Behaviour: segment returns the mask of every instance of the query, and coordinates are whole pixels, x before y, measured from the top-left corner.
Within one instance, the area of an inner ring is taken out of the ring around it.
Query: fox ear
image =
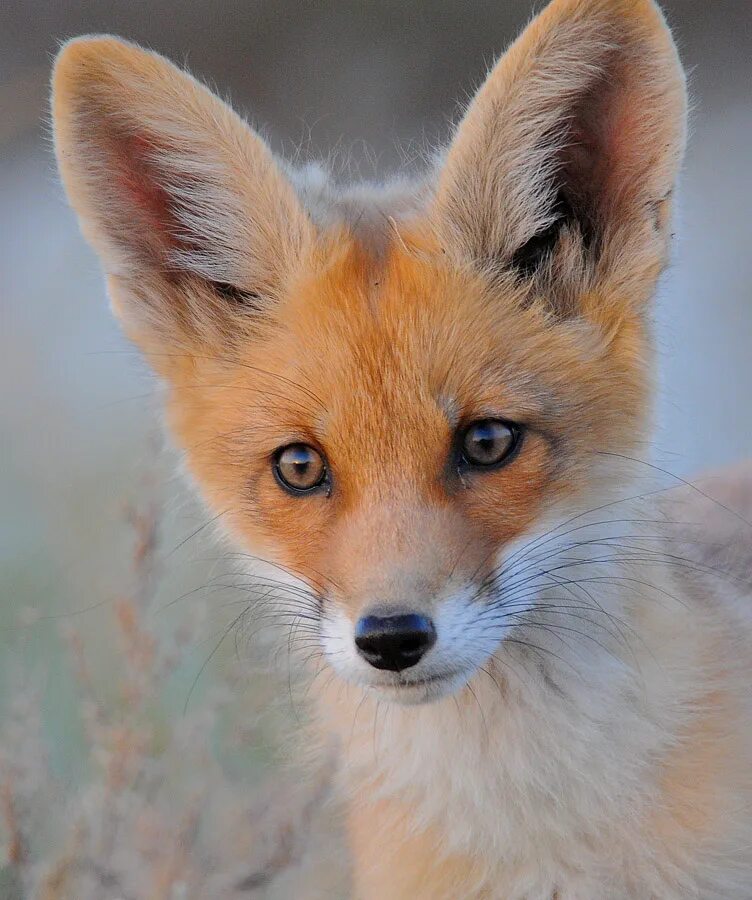
[[[441,166],[435,197],[434,219],[442,245],[462,260],[478,263],[494,278],[507,276],[541,288],[564,313],[582,296],[584,287],[605,288],[609,282],[639,305],[645,302],[665,261],[670,225],[670,200],[683,153],[686,122],[685,80],[673,41],[661,13],[652,0],[553,0],[500,59],[467,109]]]
[[[277,298],[311,238],[311,225],[294,192],[264,142],[227,105],[189,75],[156,54],[111,37],[85,37],[67,43],[58,56],[54,72],[52,100],[56,154],[67,194],[81,221],[83,231],[102,259],[114,304],[130,334],[144,345],[206,338],[234,321]]]

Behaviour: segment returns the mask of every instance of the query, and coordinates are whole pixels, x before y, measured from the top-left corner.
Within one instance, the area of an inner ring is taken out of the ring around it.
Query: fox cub
[[[346,803],[354,897],[395,900],[680,900],[752,897],[751,527],[700,490],[648,489],[642,476],[652,397],[651,297],[668,255],[673,191],[685,144],[686,81],[667,25],[653,0],[553,0],[501,57],[466,110],[449,144],[414,183],[336,186],[318,169],[296,170],[279,159],[235,112],[191,76],[156,54],[109,36],[84,37],[65,44],[56,62],[53,90],[55,144],[62,180],[86,236],[102,259],[114,312],[167,388],[166,419],[192,477],[233,541],[263,560],[252,572],[274,591],[263,601],[311,672],[315,727],[339,748],[338,786]]]

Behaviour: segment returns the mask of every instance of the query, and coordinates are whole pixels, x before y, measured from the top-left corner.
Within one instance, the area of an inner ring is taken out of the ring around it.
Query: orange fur
[[[389,900],[408,900],[415,897],[430,897],[434,900],[454,900],[458,897],[471,897],[473,885],[482,883],[482,875],[477,864],[468,856],[453,855],[448,856],[443,853],[441,832],[430,828],[416,832],[408,809],[401,808],[397,801],[382,801],[352,806],[348,822],[351,851],[355,861],[355,875],[354,894],[360,900],[375,900],[384,896],[384,884],[389,884]]]

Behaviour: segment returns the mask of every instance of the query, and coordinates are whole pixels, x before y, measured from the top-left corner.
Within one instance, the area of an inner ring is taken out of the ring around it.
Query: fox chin
[[[448,144],[414,181],[340,185],[315,165],[298,169],[277,158],[251,127],[206,87],[159,55],[112,36],[87,36],[65,43],[55,65],[52,100],[55,145],[62,181],[85,235],[101,259],[114,312],[167,389],[165,419],[193,480],[235,544],[261,558],[259,604],[307,672],[329,668],[331,677],[310,679],[314,728],[337,748],[354,895],[361,900],[649,900],[747,900],[752,894],[752,584],[752,469],[745,467],[699,486],[647,483],[658,471],[644,456],[653,402],[652,298],[670,251],[672,200],[685,146],[687,105],[684,74],[667,24],[653,0],[552,0],[500,58],[463,113]]]

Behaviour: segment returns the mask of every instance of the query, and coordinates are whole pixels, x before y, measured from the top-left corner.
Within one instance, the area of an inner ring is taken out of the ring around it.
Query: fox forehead
[[[613,323],[579,320],[558,322],[548,314],[544,298],[536,305],[513,278],[492,283],[476,273],[446,264],[439,250],[414,242],[407,233],[377,261],[356,241],[345,242],[311,265],[292,283],[286,299],[271,311],[263,342],[253,338],[244,357],[249,366],[243,375],[249,385],[261,385],[271,369],[280,377],[273,390],[295,399],[288,409],[281,404],[267,411],[280,424],[306,427],[319,439],[337,439],[337,432],[373,428],[385,441],[393,425],[404,439],[412,430],[433,427],[449,432],[469,417],[500,416],[544,428],[555,428],[560,420],[588,401],[591,379],[602,390],[614,371],[621,370],[622,386],[639,374],[645,349],[642,328],[633,329],[627,354],[614,338]],[[619,322],[618,332],[630,332],[629,322]]]

